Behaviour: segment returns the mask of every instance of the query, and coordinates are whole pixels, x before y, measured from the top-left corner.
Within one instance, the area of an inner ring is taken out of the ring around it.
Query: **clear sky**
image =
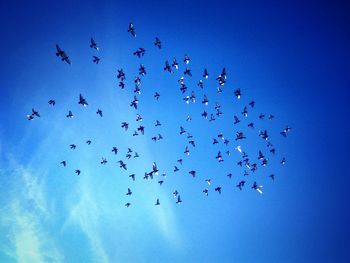
[[[134,3],[127,1],[56,1],[6,2],[0,2],[1,59],[0,118],[0,262],[318,262],[350,262],[348,196],[346,192],[350,182],[348,169],[349,123],[349,5],[336,1],[156,1]],[[185,77],[189,96],[192,89],[198,98],[195,103],[185,104],[177,82],[186,67],[183,60],[185,54],[189,55],[193,78]],[[138,111],[129,106],[133,98],[134,80],[141,62],[145,65],[147,73],[143,78]],[[243,177],[244,169],[236,165],[242,155],[233,148],[241,146],[258,165],[258,171]],[[214,102],[220,102],[223,115],[212,123],[200,116],[205,107],[201,103],[204,93],[209,97],[208,113],[215,113]],[[144,172],[149,172],[155,160],[161,173],[167,173],[163,186],[159,186],[160,174],[152,180],[142,180]],[[266,144],[258,135],[258,129],[267,129],[276,150],[276,156],[269,154]],[[224,66],[227,71],[227,81],[221,94],[216,93],[216,78]],[[172,74],[163,71],[165,60],[171,61],[174,56],[180,62],[180,70]],[[56,44],[66,51],[72,62],[70,66],[55,57]],[[132,136],[133,131],[141,124],[135,121],[136,113],[142,114],[146,135]],[[116,73],[121,67],[126,73],[126,86],[124,90],[119,89]],[[180,125],[193,135],[197,147],[189,145],[185,135],[179,136]],[[231,141],[227,147],[221,142],[212,146],[212,139],[221,132]],[[210,75],[202,91],[196,85],[205,67]],[[246,119],[240,113],[253,98],[257,103]],[[269,165],[263,168],[257,158],[260,149],[269,157]],[[42,116],[29,122],[26,117],[34,106]],[[243,131],[248,139],[238,143],[234,140],[236,131]],[[255,180],[264,186],[262,195],[250,188]],[[140,154],[139,158],[125,159],[128,147]],[[133,38],[126,30],[131,20],[135,26],[137,37]],[[287,124],[293,128],[287,138],[283,138],[279,133]],[[132,55],[140,47],[146,48],[146,55],[140,59]],[[89,104],[86,108],[78,104],[79,92],[85,96]],[[259,113],[274,114],[274,120],[258,120]],[[176,188],[184,201],[178,206],[172,194]],[[99,53],[89,47],[92,36],[100,47]],[[162,50],[152,44],[157,35],[162,41]],[[160,132],[165,139],[153,143],[151,138]],[[247,182],[242,192],[235,186],[241,179]],[[118,160],[127,162],[127,172],[119,168]],[[98,65],[92,63],[92,56],[96,54],[102,58]],[[120,126],[124,120],[131,125],[126,133]],[[220,150],[225,161],[219,164],[215,157]],[[239,87],[243,97],[238,101],[233,94]],[[242,122],[234,126],[233,115],[238,115]],[[251,120],[257,125],[253,131],[246,126]],[[76,116],[72,119],[65,118],[69,109]],[[152,97],[156,90],[161,96],[158,102]],[[188,144],[191,155],[186,157],[183,152]],[[120,149],[115,157],[111,150],[114,145]],[[103,119],[95,113],[99,107],[104,113]],[[105,166],[99,164],[103,156],[109,161]],[[47,103],[49,99],[57,100],[54,108]],[[194,179],[187,173],[196,169],[197,175]],[[213,189],[218,186],[222,187],[221,196]],[[183,166],[175,162],[178,158],[184,158]],[[209,188],[209,196],[204,196],[202,189]],[[212,185],[208,187],[204,179],[212,179]],[[127,176],[136,173],[135,183]],[[78,145],[75,150],[68,149],[71,143]],[[180,172],[173,173],[174,164],[180,168]],[[163,124],[159,127],[153,126],[157,119]],[[283,168],[280,162],[284,156],[287,161]],[[131,188],[133,195],[126,196],[127,188]],[[67,160],[67,168],[60,165],[62,160]],[[192,121],[186,122],[187,114],[192,115]],[[81,169],[80,177],[74,173],[75,169]],[[275,173],[274,182],[267,176]],[[154,205],[158,197],[161,206]],[[90,138],[91,146],[85,143]]]

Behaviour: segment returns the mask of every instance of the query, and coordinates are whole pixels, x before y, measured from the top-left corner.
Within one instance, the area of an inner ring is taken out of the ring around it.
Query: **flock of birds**
[[[249,171],[254,173],[258,169],[258,165],[239,145],[233,148],[241,154],[241,160],[236,163],[240,167],[244,167],[244,176],[247,176]],[[130,107],[138,109],[139,100],[137,96],[141,93],[141,85],[142,77],[146,75],[146,70],[144,65],[140,63],[139,73],[134,80],[135,86],[133,99],[130,104]],[[178,81],[180,85],[180,90],[182,94],[186,93],[188,88],[185,83],[185,76],[192,77],[191,69],[188,66],[190,62],[190,57],[185,55],[183,61],[186,67],[183,74]],[[196,144],[192,134],[186,131],[184,127],[180,125],[179,132],[179,136],[185,136],[188,140],[188,144],[183,152],[186,156],[190,155],[190,147],[194,148]],[[215,113],[209,113],[204,109],[200,116],[212,123],[217,118],[221,117],[222,113],[220,103],[215,103]],[[259,130],[258,134],[266,143],[268,151],[274,156],[276,151],[269,138],[268,130]],[[224,67],[221,72],[216,78],[218,86],[216,90],[218,94],[222,92],[222,86],[225,85],[227,78],[226,70]],[[143,179],[150,180],[159,175],[159,170],[155,161],[153,162],[151,170],[144,173]],[[170,73],[179,70],[179,64],[175,57],[170,65],[168,59],[165,63],[163,70]],[[71,61],[66,53],[56,44],[56,56],[66,63],[71,64]],[[125,89],[125,84],[126,76],[123,69],[118,69],[117,72],[118,85],[121,89]],[[268,157],[264,154],[262,150],[259,150],[257,159],[261,166],[267,166],[269,162]],[[219,144],[220,139],[227,147],[230,142],[222,133],[218,133],[217,138],[213,138],[212,145]],[[205,67],[202,77],[197,84],[200,89],[204,89],[204,81],[210,77],[208,71]],[[243,118],[248,117],[248,112],[255,107],[255,101],[251,101],[241,112]],[[189,95],[185,95],[183,99],[187,104],[196,102],[196,97],[193,90]],[[125,157],[127,159],[140,157],[138,153],[129,147]],[[40,113],[32,107],[32,112],[26,116],[29,121],[40,117]],[[263,186],[254,181],[250,188],[261,194],[263,193]],[[236,131],[235,139],[236,143],[247,138],[243,131]],[[133,132],[132,136],[144,135],[145,131],[145,127],[140,124],[138,128]],[[78,104],[84,107],[89,105],[87,99],[81,94],[79,94]],[[224,154],[219,150],[215,158],[220,163],[224,161],[223,154],[230,155],[230,151],[226,150]],[[202,191],[205,196],[208,196],[212,180],[209,178],[204,181],[208,185]],[[139,48],[132,54],[139,58],[144,56],[146,51],[144,48]],[[292,129],[288,125],[280,131],[280,135],[286,138]],[[182,203],[180,193],[175,189],[173,195],[177,204]],[[134,37],[136,37],[136,32],[133,23],[129,23],[128,32]],[[182,165],[183,159],[181,158],[176,161],[173,171],[175,173],[179,171],[179,165]],[[240,180],[235,187],[242,191],[246,184],[246,180]],[[100,51],[96,41],[91,37],[90,48]],[[162,43],[158,37],[155,37],[154,46],[160,50],[162,47]],[[121,169],[128,170],[126,161],[120,160],[118,162]],[[267,116],[260,114],[258,118],[262,120],[266,119],[271,120],[275,117],[271,114]],[[209,102],[208,98],[205,94],[201,102],[205,109]],[[121,122],[121,128],[128,132],[129,126],[129,122]],[[234,91],[234,95],[238,100],[242,96],[240,88]],[[241,122],[240,117],[234,114],[233,119],[233,124],[235,125]],[[161,186],[164,182],[167,173],[162,173],[158,183]],[[156,141],[162,140],[163,136],[159,133],[158,135],[152,137],[151,140]],[[100,57],[94,55],[92,61],[97,64],[101,61]],[[138,112],[136,115],[136,122],[141,123],[143,118]],[[113,146],[111,150],[116,156],[119,151],[117,147]],[[70,109],[65,117],[70,118],[75,117]],[[222,186],[217,186],[213,190],[221,194]],[[159,100],[160,96],[160,92],[154,92],[154,99]],[[196,171],[192,170],[187,173],[192,177],[196,177]],[[103,118],[103,113],[101,109],[97,109],[96,114]],[[48,104],[54,106],[56,102],[54,99],[49,99]],[[107,164],[108,160],[102,156],[101,165]],[[250,122],[247,127],[254,130],[254,123]],[[64,160],[60,163],[63,167],[67,167],[67,161]],[[155,126],[157,127],[162,125],[160,121],[156,119]],[[286,163],[286,159],[283,157],[280,162],[281,166]],[[128,196],[132,195],[132,190],[128,188],[126,194]],[[132,174],[128,176],[135,182],[136,175]],[[75,172],[78,176],[83,172],[77,168]],[[68,145],[73,150],[77,148],[75,144]],[[158,197],[154,205],[160,205],[160,201]],[[270,174],[271,181],[275,179],[275,174]],[[188,115],[185,121],[191,121],[192,117]],[[230,173],[226,176],[231,179],[233,173]],[[87,140],[86,142],[89,146],[92,140]],[[128,202],[124,205],[128,207],[132,204]]]

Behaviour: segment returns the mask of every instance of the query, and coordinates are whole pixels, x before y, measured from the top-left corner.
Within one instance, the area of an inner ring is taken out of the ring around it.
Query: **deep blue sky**
[[[347,189],[350,182],[348,175],[349,117],[348,99],[350,58],[349,5],[338,1],[191,1],[164,1],[144,3],[86,1],[73,3],[61,1],[53,3],[35,1],[30,3],[13,2],[0,4],[2,12],[0,19],[1,44],[0,137],[0,262],[350,262],[349,222]],[[265,145],[245,124],[233,125],[233,115],[238,115],[251,99],[256,100],[256,107],[249,116],[259,127],[269,129],[278,153],[265,170],[259,167],[258,173],[243,179],[242,171],[236,165],[240,155],[234,151],[234,131],[244,130],[249,138],[241,146],[255,159],[258,151]],[[163,71],[164,61],[176,57],[181,62],[185,53],[189,55],[193,77],[185,83],[197,93],[197,103],[189,105],[183,103],[177,80],[181,73],[171,75]],[[141,62],[146,65],[147,74],[142,83],[139,112],[144,118],[146,136],[135,138],[130,135],[136,127],[135,110],[128,107],[133,97],[133,79]],[[224,116],[211,124],[199,117],[203,107],[200,102],[204,93],[208,95],[212,109],[215,101],[221,102]],[[231,140],[230,154],[220,166],[215,159],[218,150],[225,151],[225,146],[212,146],[211,141],[220,131]],[[154,181],[141,180],[144,171],[150,170],[153,160],[168,175],[162,188]],[[194,134],[197,145],[188,159],[182,153],[188,142],[177,134],[181,125]],[[128,161],[128,173],[120,170],[116,162],[124,157],[128,146],[140,153],[141,158]],[[229,77],[222,94],[215,94],[215,78],[225,66]],[[90,37],[94,37],[100,47],[101,64],[95,65],[90,60],[95,51],[89,48]],[[72,66],[59,61],[55,55],[55,44],[59,44],[70,55]],[[116,71],[123,67],[127,76],[127,88],[121,91],[117,86]],[[203,92],[196,85],[205,66],[211,76]],[[249,187],[254,180],[264,185],[264,195],[259,195]],[[34,106],[43,116],[30,122],[25,119]],[[212,178],[213,183],[208,198],[202,194],[206,178]],[[82,92],[90,104],[86,109],[77,104],[78,94]],[[277,116],[272,122],[256,120],[260,112]],[[173,166],[179,157],[185,158],[179,174],[172,173]],[[131,54],[139,47],[146,48],[146,56],[140,60]],[[288,124],[294,129],[286,140],[278,133]],[[133,38],[126,32],[130,20],[135,24],[137,37]],[[171,194],[177,188],[184,202],[178,207]],[[235,185],[241,178],[250,184],[240,193]],[[152,45],[156,35],[163,41],[163,48],[159,51]],[[122,121],[130,122],[131,130],[127,134],[119,128]],[[165,140],[153,144],[150,138],[160,131]],[[243,91],[242,100],[236,100],[232,92],[239,87]],[[121,152],[116,158],[110,151],[112,146],[118,146]],[[70,108],[76,116],[72,121],[64,118]],[[190,169],[196,169],[199,175],[194,179],[187,174]],[[157,118],[164,124],[159,130],[152,125]],[[98,163],[103,155],[110,162],[103,167]],[[98,107],[104,111],[104,118],[98,118],[95,113]],[[158,103],[152,97],[155,90],[162,94]],[[218,185],[222,186],[223,192],[220,196],[212,189]],[[46,103],[53,97],[58,103],[52,108]],[[126,176],[133,172],[138,176],[135,183]],[[125,195],[128,186],[135,193],[128,199]],[[288,163],[283,167],[278,163],[284,155]],[[68,160],[67,168],[59,167],[59,161]],[[79,167],[83,174],[78,178],[73,171]],[[272,172],[277,175],[273,183],[267,177]],[[78,144],[75,152],[68,148],[71,143]],[[185,122],[187,114],[192,114],[193,122]],[[153,205],[157,197],[162,201],[158,208]],[[225,175],[230,172],[234,174],[231,182]],[[123,206],[128,200],[133,204],[128,209]],[[89,147],[85,143],[87,138],[93,141]]]

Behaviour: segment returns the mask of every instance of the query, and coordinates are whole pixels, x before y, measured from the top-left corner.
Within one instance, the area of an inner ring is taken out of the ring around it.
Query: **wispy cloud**
[[[51,217],[51,212],[47,205],[47,199],[45,193],[45,186],[44,182],[36,177],[23,167],[17,164],[12,160],[11,169],[11,175],[13,179],[12,190],[8,191],[9,197],[7,204],[1,210],[1,216],[0,223],[6,234],[7,246],[0,247],[8,257],[12,258],[18,262],[63,262],[63,256],[57,247],[55,240],[51,238],[45,226],[49,225]]]
[[[77,187],[76,192],[78,195],[78,201],[72,204],[69,208],[69,214],[68,218],[62,227],[62,231],[64,231],[69,227],[78,227],[86,236],[90,244],[91,251],[94,258],[95,258],[94,262],[109,262],[108,254],[104,248],[103,241],[100,234],[100,223],[101,211],[98,206],[94,198],[94,194],[90,189],[90,185],[88,184],[88,180],[81,180]]]

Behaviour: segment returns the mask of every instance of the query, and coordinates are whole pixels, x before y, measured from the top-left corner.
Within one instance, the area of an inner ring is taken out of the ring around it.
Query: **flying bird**
[[[246,181],[241,181],[235,186],[238,187],[241,191],[243,187],[244,187],[245,183],[245,182]]]
[[[206,68],[204,69],[203,78],[208,79],[209,75],[207,69]]]
[[[129,126],[130,125],[126,122],[122,122],[122,123],[121,127],[125,129],[125,131],[127,131]]]
[[[157,36],[155,39],[154,45],[160,49],[161,49],[161,42],[159,38]]]
[[[163,67],[164,71],[169,71],[167,72],[172,73],[172,67],[171,69],[170,65],[168,61],[165,62],[165,66],[164,69]]]
[[[120,168],[124,168],[122,169],[127,170],[127,167],[125,163],[121,160],[117,162],[120,164]]]
[[[80,94],[79,96],[79,100],[78,104],[80,104],[85,107],[88,105],[88,104],[85,98]]]
[[[221,187],[219,186],[220,187],[216,187],[215,190],[216,191],[220,194],[221,194]]]
[[[182,203],[182,201],[180,195],[178,195],[177,198],[176,204],[178,204]]]
[[[254,182],[252,187],[251,188],[255,190],[261,194],[263,193],[262,190],[263,186],[262,185],[258,185],[256,184],[258,183]]]
[[[102,110],[98,109],[96,113],[98,115],[100,115],[100,117],[104,117],[103,116]]]
[[[112,152],[114,152],[115,156],[118,152],[118,148],[117,147],[113,147],[112,150]]]
[[[71,62],[68,56],[65,51],[63,51],[56,43],[56,56],[60,57],[62,61],[64,61],[69,64],[71,64]]]
[[[97,44],[93,38],[90,39],[91,45],[90,43],[90,48],[92,48],[98,51],[99,51],[99,46],[98,48]]]
[[[161,95],[157,92],[155,92],[154,97],[155,98],[157,99],[155,100],[159,100],[160,96]]]
[[[70,110],[69,110],[68,114],[65,116],[68,118],[73,118],[74,116]]]
[[[241,98],[241,91],[242,90],[238,89],[234,91],[234,94],[238,100],[239,99]]]
[[[193,179],[196,175],[196,171],[192,170],[188,173],[191,175],[192,175]]]
[[[190,60],[189,56],[187,55],[185,55],[184,59],[184,63],[187,64],[189,64]]]
[[[173,58],[173,60],[172,67],[176,69],[180,68],[179,67],[179,65],[176,59],[177,58]]]
[[[134,26],[132,22],[130,22],[128,28],[128,32],[134,37],[136,37],[136,34]]]
[[[130,179],[131,177],[134,182],[135,180],[135,174],[133,174],[129,175]]]
[[[100,58],[97,56],[93,56],[93,63],[98,64],[100,62]]]

